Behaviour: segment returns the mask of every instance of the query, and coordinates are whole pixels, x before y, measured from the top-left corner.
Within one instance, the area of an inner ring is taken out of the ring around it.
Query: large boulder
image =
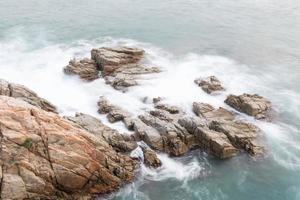
[[[55,112],[57,112],[56,107],[48,101],[40,97],[33,91],[22,85],[18,84],[11,83],[6,81],[2,79],[0,79],[0,95],[12,97],[23,100],[30,104],[40,108],[46,111]]]
[[[216,92],[225,90],[222,85],[220,81],[214,76],[208,76],[210,77],[196,79],[194,82],[199,86],[203,89],[202,90],[209,94]]]
[[[147,74],[156,73],[160,72],[160,68],[156,67],[149,66],[142,64],[141,60],[145,57],[145,52],[143,49],[128,47],[116,47],[114,48],[103,47],[91,50],[91,59],[87,58],[78,61],[74,59],[71,60],[68,65],[64,69],[65,74],[74,74],[79,75],[82,79],[90,81],[99,78],[101,73],[101,76],[105,78],[105,83],[111,85],[115,90],[127,91],[129,87],[133,86],[138,85],[137,79],[141,78],[140,74],[141,75]]]
[[[225,103],[239,111],[255,117],[257,119],[263,119],[267,117],[267,115],[271,108],[271,102],[269,101],[265,98],[256,94],[253,95],[249,94],[243,94],[238,96],[234,95],[229,95],[225,101]]]
[[[1,170],[1,199],[78,199],[92,194],[105,193],[118,189],[123,183],[133,180],[137,163],[138,162],[125,155],[116,152],[102,137],[98,137],[88,131],[96,131],[97,129],[86,127],[86,131],[78,125],[51,112],[47,112],[37,107],[31,105],[22,100],[4,96],[0,96],[0,137],[1,147],[0,154],[1,158],[0,162]]]
[[[96,49],[92,49],[91,54],[91,58],[96,61],[96,62],[101,70],[102,70],[104,75],[108,75],[112,73],[117,69],[127,64],[137,63],[139,61],[143,58],[145,51],[141,49],[135,48],[126,47],[112,48],[103,47]]]
[[[69,63],[64,69],[64,71],[66,74],[70,74],[79,75],[80,78],[89,81],[91,81],[96,79],[99,78],[99,70],[95,61],[91,59],[86,58],[78,61],[76,59],[72,59]]]

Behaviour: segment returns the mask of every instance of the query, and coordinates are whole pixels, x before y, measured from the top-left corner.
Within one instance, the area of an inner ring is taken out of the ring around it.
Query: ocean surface
[[[91,0],[87,1],[77,0],[0,0],[0,78],[25,85],[58,106],[61,115],[72,115],[76,112],[84,112],[95,116],[107,123],[105,117],[97,114],[96,102],[99,96],[104,95],[113,102],[125,107],[136,114],[143,112],[152,106],[141,101],[144,97],[165,96],[166,102],[183,107],[189,113],[193,101],[201,101],[228,108],[223,102],[227,94],[257,93],[271,99],[276,114],[272,122],[258,121],[241,114],[242,118],[257,125],[263,132],[261,138],[266,147],[266,157],[256,160],[242,154],[229,160],[220,161],[200,151],[194,151],[183,157],[171,158],[164,154],[158,154],[164,164],[160,169],[154,170],[142,167],[134,183],[126,185],[117,192],[106,196],[100,196],[99,199],[128,200],[300,200],[300,0],[173,0]],[[76,77],[66,75],[61,71],[71,58],[87,57],[93,47],[126,45],[144,48],[148,53],[148,62],[163,68],[164,72],[160,74],[146,77],[141,81],[141,85],[132,89],[127,93],[121,93],[104,84],[101,79],[88,83],[83,82]],[[221,96],[208,96],[193,83],[194,78],[215,75],[223,82],[227,90]],[[122,124],[112,124],[113,127],[126,132]]]

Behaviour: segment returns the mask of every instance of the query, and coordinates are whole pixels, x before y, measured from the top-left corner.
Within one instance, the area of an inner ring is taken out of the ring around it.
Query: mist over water
[[[128,132],[121,123],[109,124],[104,116],[98,114],[96,104],[99,96],[104,95],[111,101],[137,114],[141,113],[152,108],[151,103],[142,101],[146,96],[150,99],[159,96],[165,97],[164,102],[179,106],[192,115],[191,106],[194,101],[205,102],[231,109],[222,102],[228,94],[257,93],[266,97],[272,101],[276,114],[273,122],[262,122],[240,113],[239,117],[256,125],[263,131],[261,138],[267,149],[267,154],[265,158],[255,161],[244,154],[225,161],[220,161],[200,151],[194,151],[181,158],[170,158],[163,154],[159,155],[164,165],[156,171],[142,166],[136,181],[117,192],[99,199],[149,200],[182,199],[190,200],[199,199],[226,200],[254,199],[295,200],[300,199],[300,42],[300,2],[293,0],[283,1],[275,0],[233,1],[204,0],[174,1],[146,1],[124,0],[115,1],[101,0],[82,1],[36,0],[1,0],[0,5],[0,78],[27,86],[57,106],[61,115],[72,115],[76,112],[83,112],[97,117],[107,124],[123,132]],[[131,88],[128,93],[121,93],[104,84],[103,78],[88,83],[81,81],[78,77],[65,75],[61,69],[73,58],[90,57],[90,50],[95,47],[119,45],[134,46],[144,48],[147,53],[146,64],[162,67],[163,73],[144,76],[140,81],[140,86]],[[209,96],[194,84],[193,79],[203,77],[216,74],[227,90],[219,96]]]

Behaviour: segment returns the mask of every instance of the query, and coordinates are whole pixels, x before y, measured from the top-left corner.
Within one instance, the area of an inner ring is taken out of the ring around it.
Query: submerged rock
[[[70,61],[68,65],[64,68],[64,72],[67,74],[72,74],[79,75],[81,79],[88,80],[86,81],[91,81],[96,79],[99,78],[99,70],[95,61],[91,59],[86,58],[78,61],[77,61],[74,59]]]
[[[195,80],[194,82],[203,89],[206,93],[210,94],[214,92],[221,91],[225,90],[222,85],[220,81],[214,76],[210,76],[204,79],[200,78]]]
[[[12,97],[23,100],[30,104],[40,108],[46,111],[53,112],[57,112],[56,107],[48,101],[40,97],[33,91],[22,85],[18,84],[10,83],[2,79],[0,79],[0,95]]]
[[[225,103],[229,105],[239,111],[255,117],[257,119],[263,119],[267,118],[268,113],[271,109],[271,102],[266,99],[263,97],[256,94],[253,95],[249,94],[243,94],[238,96],[234,95],[229,95],[225,101]]]
[[[89,132],[98,132],[99,127],[94,126],[94,122],[90,120],[85,124],[82,116],[77,116],[80,126],[60,117],[56,114],[51,112],[47,112],[37,107],[31,105],[19,99],[4,96],[0,96],[0,135],[1,149],[0,154],[1,158],[0,162],[1,170],[1,199],[77,199],[88,196],[92,194],[105,193],[118,189],[123,183],[133,180],[137,163],[138,162],[125,155],[116,152],[109,144],[106,140]]]

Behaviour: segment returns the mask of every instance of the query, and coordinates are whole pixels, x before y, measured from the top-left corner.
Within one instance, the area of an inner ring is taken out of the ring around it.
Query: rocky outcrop
[[[104,75],[108,75],[113,73],[118,69],[123,67],[126,65],[130,64],[134,64],[140,61],[143,57],[145,53],[145,51],[141,49],[136,48],[124,47],[117,48],[113,48],[101,47],[103,48],[96,49],[92,49],[91,54],[91,58],[96,61],[96,62],[100,68],[103,72]]]
[[[123,121],[128,128],[131,129],[132,127],[132,122],[131,114],[120,107],[112,104],[103,96],[101,96],[97,104],[98,104],[98,112],[101,114],[107,114],[107,119],[112,123],[119,121]]]
[[[193,105],[193,109],[196,115],[206,120],[206,122],[210,129],[225,134],[232,144],[237,148],[242,149],[246,151],[250,154],[253,155],[261,154],[263,151],[263,147],[257,143],[257,138],[259,129],[253,125],[245,122],[240,121],[235,119],[235,117],[233,113],[221,107],[215,110],[211,105],[203,103],[196,103],[196,101]]]
[[[0,95],[12,97],[23,100],[30,104],[42,109],[46,111],[53,112],[57,112],[56,107],[53,105],[48,101],[40,97],[33,91],[22,85],[18,84],[10,83],[2,79],[0,79]]]
[[[0,96],[0,135],[1,149],[0,153],[1,157],[0,163],[1,169],[1,199],[78,199],[90,194],[103,193],[109,192],[118,189],[123,183],[133,180],[137,162],[129,157],[116,152],[104,138],[93,134],[100,132],[104,133],[105,127],[91,125],[94,123],[98,123],[83,115],[79,115],[73,120],[76,124],[53,113],[44,111],[19,99],[4,96]]]
[[[271,102],[266,99],[263,97],[256,94],[253,95],[249,94],[243,94],[238,96],[234,95],[229,95],[225,101],[225,103],[229,105],[239,111],[255,117],[257,119],[263,119],[267,118],[268,113],[271,109]]]
[[[67,74],[70,74],[79,75],[80,78],[89,81],[91,81],[96,79],[99,78],[99,70],[95,61],[91,59],[86,58],[78,61],[75,59],[71,60],[68,65],[64,68],[64,72]]]
[[[225,90],[222,85],[220,81],[214,76],[210,76],[208,77],[203,79],[201,78],[195,80],[194,82],[203,89],[206,93],[210,94],[214,92],[221,91]]]
[[[155,67],[145,66],[141,61],[145,56],[145,52],[143,49],[126,47],[121,47],[111,48],[104,47],[96,49],[92,49],[91,54],[91,59],[87,58],[79,61],[74,60],[74,59],[69,62],[69,65],[64,68],[65,73],[70,74],[75,74],[79,75],[82,79],[89,80],[93,80],[98,78],[100,73],[104,77],[106,84],[110,85],[114,88],[118,90],[127,91],[127,88],[138,85],[137,79],[140,78],[140,75],[160,72],[159,68]]]
[[[228,158],[236,155],[238,151],[231,143],[226,134],[209,129],[209,124],[204,120],[188,117],[180,108],[166,104],[159,103],[154,106],[156,108],[146,113],[138,116],[138,118],[131,119],[131,123],[137,139],[144,141],[150,147],[155,150],[167,153],[173,156],[178,156],[183,155],[189,151],[196,148],[200,148],[220,158]],[[102,106],[102,111],[106,106]],[[112,105],[106,101],[106,104]],[[117,110],[120,110],[119,106]]]
[[[111,128],[103,124],[101,121],[94,117],[86,114],[80,113],[76,113],[75,117],[65,117],[69,120],[75,123],[89,132],[100,138],[104,140],[113,147],[116,151],[126,153],[130,152],[136,148],[138,146],[135,140],[132,136],[125,133],[124,134],[120,134],[117,130]]]

